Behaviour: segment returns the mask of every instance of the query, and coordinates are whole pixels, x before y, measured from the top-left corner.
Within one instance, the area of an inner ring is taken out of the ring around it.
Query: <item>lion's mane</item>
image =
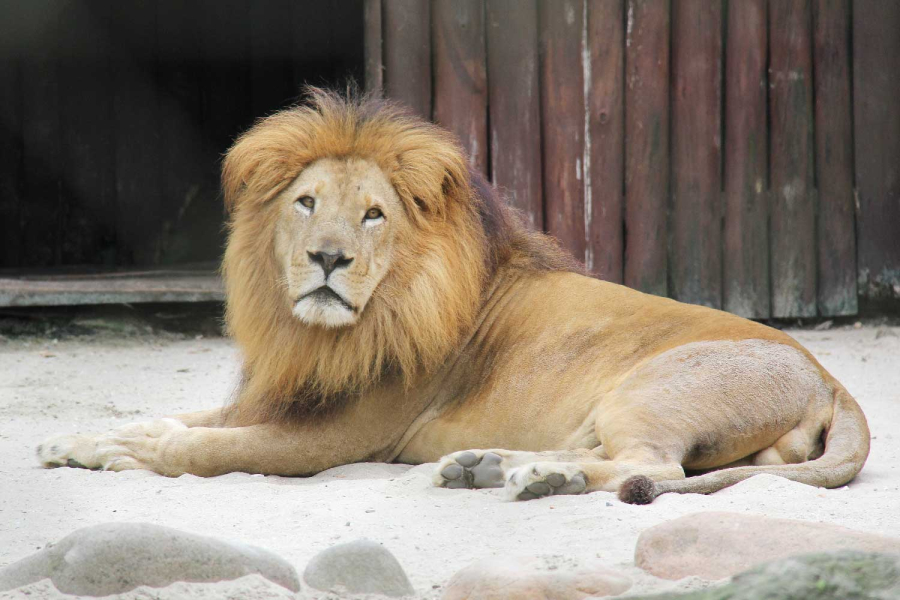
[[[318,414],[340,406],[386,378],[397,378],[409,384],[419,375],[432,371],[452,354],[470,330],[499,268],[578,270],[579,266],[548,237],[525,230],[480,176],[472,175],[458,143],[447,131],[413,116],[396,104],[369,96],[347,96],[310,87],[303,104],[262,119],[235,142],[224,160],[222,180],[226,206],[230,213],[228,243],[222,267],[226,288],[226,322],[243,355],[243,379],[229,419],[240,425]],[[325,157],[359,157],[374,161],[389,178],[417,232],[413,239],[400,241],[390,269],[353,327],[333,329],[307,325],[293,317],[274,248],[274,230],[278,215],[272,200],[312,162]]]

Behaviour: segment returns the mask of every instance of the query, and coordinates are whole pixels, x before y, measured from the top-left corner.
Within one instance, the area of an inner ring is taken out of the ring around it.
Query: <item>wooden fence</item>
[[[475,167],[485,172],[532,224],[553,233],[598,276],[649,292],[757,318],[856,314],[858,295],[900,297],[900,1],[873,0],[366,0],[366,85],[403,101],[458,134]]]

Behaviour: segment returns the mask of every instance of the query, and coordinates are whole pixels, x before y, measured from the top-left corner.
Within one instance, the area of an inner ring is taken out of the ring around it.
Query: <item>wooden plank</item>
[[[386,95],[407,105],[417,114],[430,120],[432,114],[431,31],[430,2],[418,0],[383,0],[383,17],[384,82]]]
[[[723,306],[725,310],[749,318],[768,318],[770,314],[768,210],[767,194],[768,174],[767,95],[767,15],[766,0],[741,0],[728,3],[726,40],[725,95],[724,192],[725,197]]]
[[[625,137],[625,211],[626,236],[624,279],[626,285],[650,293],[665,296],[667,292],[667,211],[669,180],[669,134],[670,2],[666,0],[628,0],[626,34]]]
[[[364,83],[366,92],[380,93],[383,91],[383,37],[382,0],[364,0],[364,50],[365,54]]]
[[[58,43],[61,26],[59,20],[59,5],[53,0],[36,0],[31,2],[17,4],[24,43],[22,70],[22,95],[23,99],[22,124],[25,189],[25,201],[22,206],[23,234],[22,243],[24,263],[30,266],[47,266],[59,263],[63,216],[60,203],[61,172],[59,100]]]
[[[578,260],[583,261],[585,256],[584,197],[584,78],[582,63],[582,39],[584,0],[542,0],[539,4],[541,51],[541,115],[543,150],[543,173],[546,227],[548,232],[559,240]]]
[[[109,38],[112,3],[102,0],[89,3],[80,0],[63,0],[58,3],[61,22],[65,24],[60,30],[59,96],[60,104],[62,182],[61,189],[64,217],[60,242],[62,264],[116,264],[116,217],[115,134],[112,127],[113,99],[110,75],[111,57]]]
[[[251,58],[250,83],[250,109],[253,119],[263,117],[294,102],[299,94],[299,88],[294,85],[292,56],[295,34],[290,17],[293,0],[269,0],[265,3],[257,2],[250,2],[250,54]]]
[[[0,88],[0,267],[18,267],[23,257],[21,212],[23,201],[24,171],[22,133],[22,101],[21,54],[23,41],[19,33],[12,5],[4,4],[2,8],[3,16],[0,20],[0,81],[5,82]]]
[[[871,299],[900,299],[900,200],[900,87],[900,6],[900,2],[876,0],[855,0],[853,4],[853,92],[855,127],[855,157],[858,204],[857,226],[858,234],[858,260],[860,293]]]
[[[671,110],[672,178],[671,222],[669,256],[671,289],[669,294],[677,300],[717,308],[721,307],[722,285],[721,135],[722,4],[720,0],[680,0],[673,5],[672,24],[672,106]]]
[[[544,228],[543,212],[538,48],[538,20],[536,0],[486,0],[486,23],[490,132],[490,152],[492,180],[511,205],[520,211],[528,225],[539,230]]]
[[[180,264],[190,259],[194,248],[202,248],[209,242],[184,227],[184,215],[201,196],[204,186],[208,184],[210,146],[204,139],[202,100],[205,65],[202,60],[202,37],[198,33],[197,24],[205,21],[202,4],[177,0],[158,0],[157,5],[157,35],[159,51],[159,115],[161,158],[161,203],[160,264]]]
[[[853,197],[853,175],[851,86],[849,64],[850,7],[848,0],[815,0],[814,9],[815,155],[818,202],[817,236],[818,268],[817,302],[819,315],[830,316],[857,314],[855,223]]]
[[[43,306],[125,303],[144,302],[187,302],[224,301],[224,291],[222,283],[215,271],[178,270],[162,271],[126,272],[103,274],[58,275],[18,277],[13,278],[0,275],[0,307]]]
[[[624,98],[625,0],[588,0],[588,34],[590,73],[588,100],[589,125],[588,129],[590,189],[586,205],[587,236],[586,262],[589,269],[603,279],[619,283],[623,281],[624,232],[623,227],[624,187]]]
[[[137,0],[129,3],[116,2],[113,7],[112,22],[113,65],[112,72],[115,161],[117,262],[121,265],[154,265],[160,261],[161,205],[161,163],[160,126],[157,83],[157,16],[154,0]]]
[[[434,88],[434,121],[456,134],[467,154],[472,168],[485,174],[488,170],[486,52],[484,26],[484,0],[435,0],[432,5],[432,17]]]
[[[815,202],[813,188],[813,150],[811,16],[809,0],[780,1],[772,1],[769,7],[771,156],[770,160],[772,197],[771,212],[771,247],[772,315],[777,318],[816,316],[816,277]]]

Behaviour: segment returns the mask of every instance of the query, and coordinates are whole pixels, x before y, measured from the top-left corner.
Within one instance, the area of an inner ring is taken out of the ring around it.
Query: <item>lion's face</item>
[[[325,158],[312,163],[276,199],[279,212],[274,251],[283,268],[287,292],[293,315],[307,324],[334,328],[352,325],[357,322],[376,288],[389,270],[395,242],[409,226],[401,201],[385,174],[371,161],[356,158],[342,159]]]

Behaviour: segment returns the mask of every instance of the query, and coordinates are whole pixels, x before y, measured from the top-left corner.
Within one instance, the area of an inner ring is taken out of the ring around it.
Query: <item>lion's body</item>
[[[164,474],[214,475],[234,471],[306,476],[340,464],[368,460],[420,463],[440,460],[434,483],[450,488],[506,486],[509,497],[527,499],[550,494],[619,489],[627,501],[644,502],[665,491],[712,491],[763,471],[818,485],[841,485],[858,473],[868,453],[868,430],[862,412],[843,387],[786,333],[725,313],[647,295],[588,277],[551,239],[525,229],[478,177],[469,173],[459,148],[445,132],[374,101],[351,102],[317,91],[312,106],[293,109],[261,121],[230,150],[222,177],[233,220],[225,262],[229,327],[244,356],[243,384],[232,407],[127,427],[108,436],[60,438],[38,449],[43,463],[120,469],[148,468]],[[685,480],[685,471],[704,471],[731,467]]]

